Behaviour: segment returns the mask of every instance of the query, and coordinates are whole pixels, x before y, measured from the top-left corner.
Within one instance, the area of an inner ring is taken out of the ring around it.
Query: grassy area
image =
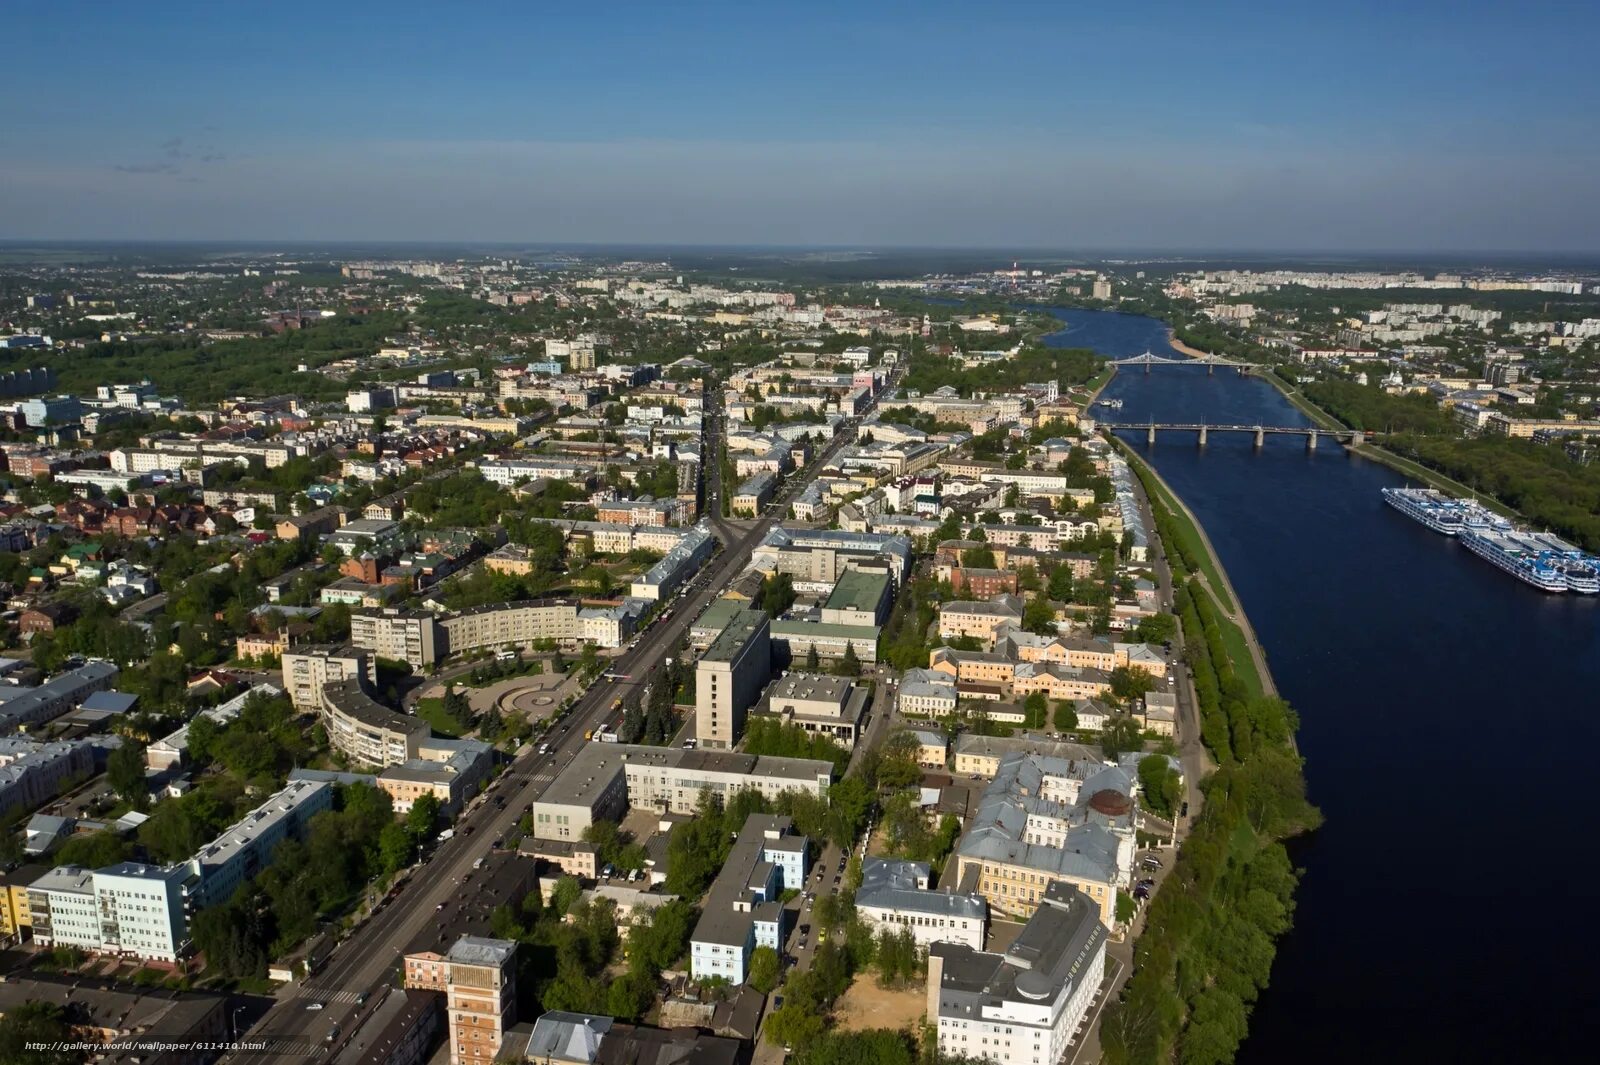
[[[1228,615],[1237,611],[1223,579],[1219,563],[1213,556],[1193,519],[1185,509],[1137,453],[1123,444],[1123,449],[1140,473],[1142,481],[1153,502],[1167,509],[1171,520],[1170,531],[1177,541],[1178,550],[1184,558],[1193,560],[1216,594],[1217,600]]]
[[[1287,383],[1275,373],[1269,371],[1259,375],[1274,385],[1287,400],[1316,425],[1332,430],[1341,430],[1347,428],[1334,417],[1311,402],[1296,388]]]
[[[1243,630],[1216,609],[1216,602],[1209,593],[1202,590],[1212,606],[1221,635],[1224,648],[1233,665],[1236,674],[1245,685],[1251,698],[1259,697],[1265,694],[1263,680],[1252,656]]]
[[[445,713],[442,697],[420,698],[416,708],[417,716],[428,723],[434,732],[449,738],[458,738],[462,731],[454,720]]]

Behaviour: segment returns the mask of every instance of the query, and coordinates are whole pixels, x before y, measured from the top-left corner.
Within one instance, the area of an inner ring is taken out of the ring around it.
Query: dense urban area
[[[1492,514],[1485,544],[1527,542],[1518,520],[1572,549],[1546,579],[1579,592],[1600,536],[1600,284],[1546,273],[1215,267],[1179,261],[1014,264],[946,274],[857,261],[740,270],[581,255],[362,258],[286,252],[145,255],[124,253],[0,261],[0,640],[0,1062],[320,1060],[361,1064],[708,1065],[1066,1065],[1232,1061],[1292,915],[1298,875],[1284,843],[1316,828],[1294,730],[1241,605],[1193,516],[1111,426],[1156,433],[1098,395],[1120,366],[1087,349],[1048,345],[1061,306],[1127,311],[1167,321],[1180,354],[1271,381],[1323,432],[1440,490],[1400,499],[1419,519]]]

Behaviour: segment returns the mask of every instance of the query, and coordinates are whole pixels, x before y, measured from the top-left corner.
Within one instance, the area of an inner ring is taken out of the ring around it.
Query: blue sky
[[[1298,250],[1600,250],[1600,5],[1523,3],[1175,4],[564,4],[34,3],[8,2],[7,106],[0,108],[0,238],[467,240]]]

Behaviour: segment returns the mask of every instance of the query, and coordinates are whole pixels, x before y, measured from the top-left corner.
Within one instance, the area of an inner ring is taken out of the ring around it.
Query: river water
[[[1270,438],[1258,452],[1247,434],[1211,434],[1204,450],[1193,433],[1163,432],[1151,449],[1142,430],[1124,433],[1201,519],[1262,641],[1277,685],[1298,712],[1311,798],[1327,816],[1324,828],[1291,848],[1304,872],[1293,931],[1281,941],[1271,982],[1256,1008],[1239,1062],[1514,1062],[1594,1060],[1595,992],[1588,980],[1600,959],[1590,847],[1596,816],[1596,755],[1600,743],[1600,602],[1536,592],[1382,503],[1378,490],[1405,478],[1326,441],[1309,454],[1301,437]],[[1159,367],[1119,372],[1102,395],[1124,401],[1121,411],[1094,410],[1103,421],[1305,425],[1307,420],[1267,382],[1220,368]],[[1066,328],[1046,339],[1053,346],[1094,348],[1114,358],[1149,351],[1173,356],[1162,322],[1135,316],[1058,308]]]

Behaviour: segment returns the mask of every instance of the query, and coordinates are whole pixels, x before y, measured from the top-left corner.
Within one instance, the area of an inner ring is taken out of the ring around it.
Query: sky
[[[6,88],[0,120],[0,240],[477,241],[1244,251],[1600,251],[1600,4],[1418,0],[1338,3],[916,3],[407,3],[131,3],[7,0]]]

